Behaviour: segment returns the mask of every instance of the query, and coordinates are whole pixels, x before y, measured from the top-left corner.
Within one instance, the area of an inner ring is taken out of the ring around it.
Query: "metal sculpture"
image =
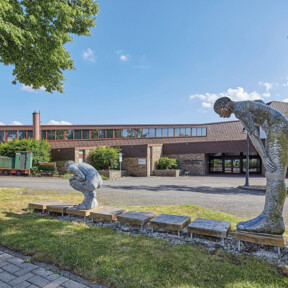
[[[75,174],[69,180],[71,185],[74,189],[83,193],[85,197],[83,201],[76,209],[81,210],[86,210],[93,209],[99,206],[96,197],[96,190],[102,186],[103,182],[101,177],[95,168],[90,165],[86,163],[74,163],[74,161],[67,161],[65,164],[65,168],[69,173]]]
[[[282,235],[285,230],[282,214],[287,192],[286,188],[285,179],[287,169],[288,155],[288,120],[278,111],[270,107],[260,100],[254,101],[243,101],[235,102],[227,97],[222,97],[217,100],[214,105],[214,110],[220,117],[229,118],[232,113],[240,120],[248,133],[255,148],[258,152],[263,162],[265,169],[265,176],[267,181],[266,186],[266,193],[264,210],[259,216],[251,220],[244,222],[239,222],[236,230],[241,231],[277,235]],[[265,148],[261,140],[256,126],[260,126],[267,135]]]

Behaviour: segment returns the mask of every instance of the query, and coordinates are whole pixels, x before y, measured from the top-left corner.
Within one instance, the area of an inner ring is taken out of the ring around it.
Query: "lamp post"
[[[249,135],[246,130],[245,128],[244,127],[242,131],[243,135],[245,132],[245,130],[247,134],[246,135],[246,170],[245,185],[243,186],[248,187],[249,185],[249,142],[250,140]]]
[[[249,135],[247,132],[246,141],[246,172],[245,185],[243,186],[248,187],[249,185],[249,139],[250,141],[249,136]]]

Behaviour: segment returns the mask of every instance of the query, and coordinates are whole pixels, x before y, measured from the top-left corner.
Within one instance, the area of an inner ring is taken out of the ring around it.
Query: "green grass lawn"
[[[35,214],[21,211],[32,201],[43,199],[54,199],[77,202],[82,201],[83,195],[65,195],[50,191],[49,197],[41,192],[30,191],[23,189],[0,189],[0,244],[11,249],[32,256],[35,260],[53,264],[62,269],[68,270],[93,282],[110,287],[288,287],[288,279],[280,274],[275,266],[266,263],[253,257],[242,256],[236,257],[220,249],[210,252],[195,244],[172,245],[163,240],[151,238],[147,236],[137,235],[132,236],[122,233],[118,234],[109,227],[90,227],[83,223],[60,221],[48,216],[39,216]],[[190,205],[172,206],[126,207],[131,210],[154,211],[158,213],[166,213],[188,215],[193,218],[200,217],[231,221],[234,228],[236,224],[240,219],[234,216]]]

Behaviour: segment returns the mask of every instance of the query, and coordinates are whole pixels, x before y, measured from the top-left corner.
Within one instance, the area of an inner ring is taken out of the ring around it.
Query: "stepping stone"
[[[117,219],[118,221],[122,223],[141,226],[141,231],[143,230],[143,226],[156,216],[156,213],[150,212],[134,211],[131,211],[127,212],[118,216]]]
[[[123,209],[110,207],[106,207],[101,209],[100,209],[95,212],[92,212],[90,213],[90,217],[97,219],[101,219],[105,221],[111,221],[116,220],[118,215],[122,214],[128,211],[127,209]]]
[[[222,245],[224,245],[224,239],[228,237],[228,234],[231,226],[231,222],[226,221],[222,221],[209,219],[198,218],[192,222],[188,227],[188,232],[192,233],[191,234],[191,240],[193,237],[193,233],[203,235],[215,237],[222,238]]]
[[[62,203],[60,201],[56,200],[41,200],[39,201],[31,202],[28,204],[28,208],[35,209],[43,210],[42,211],[43,213],[45,209],[46,211],[47,205],[52,204]]]
[[[286,247],[285,246],[284,239],[282,235],[259,234],[255,233],[244,232],[236,231],[235,234],[235,239],[238,240],[238,250],[240,253],[241,249],[241,241],[250,242],[259,244],[272,246],[276,247],[278,251],[278,254],[280,257],[281,253],[280,248]]]
[[[150,226],[152,226],[152,234],[154,231],[153,227],[157,228],[161,228],[169,230],[174,230],[178,231],[178,236],[180,236],[180,231],[181,231],[191,222],[191,218],[186,216],[173,215],[169,214],[162,214],[150,220]]]
[[[85,217],[90,216],[90,213],[99,209],[100,209],[104,208],[101,206],[93,209],[85,210],[78,210],[77,207],[68,208],[66,209],[66,213],[69,215],[73,215]]]
[[[51,204],[47,205],[47,209],[48,213],[52,212],[61,213],[63,217],[65,212],[66,214],[66,209],[74,207],[78,205],[79,204],[77,204],[70,202],[61,202],[58,204]]]

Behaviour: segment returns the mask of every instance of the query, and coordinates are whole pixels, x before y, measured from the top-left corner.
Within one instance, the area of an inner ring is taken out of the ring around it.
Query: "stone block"
[[[225,221],[213,220],[211,219],[198,218],[192,222],[188,227],[188,232],[203,235],[216,237],[223,238],[227,238],[231,226],[231,222]]]
[[[77,206],[77,204],[69,202],[61,202],[58,204],[48,204],[47,207],[47,211],[50,212],[62,213],[62,214],[66,213],[66,209],[71,208]]]
[[[261,234],[252,233],[236,231],[235,235],[235,239],[238,240],[242,241],[255,243],[259,244],[266,245],[274,246],[283,248],[285,245],[283,236],[279,235]]]
[[[9,264],[7,265],[2,267],[2,269],[8,272],[13,274],[14,273],[20,270],[21,269],[20,267],[13,264]]]
[[[37,275],[27,280],[27,282],[29,282],[39,287],[43,287],[49,284],[50,281],[40,276]]]
[[[191,222],[191,218],[186,216],[173,215],[169,214],[162,214],[150,220],[150,226],[158,228],[161,228],[169,230],[174,230],[181,231]]]
[[[91,212],[96,211],[103,208],[102,206],[92,209],[88,210],[79,210],[75,208],[70,208],[66,209],[66,213],[69,215],[73,215],[85,217],[90,216]]]
[[[138,225],[143,226],[153,218],[156,216],[156,213],[150,212],[134,211],[130,211],[120,215],[117,217],[118,221],[122,223],[134,225]]]
[[[57,200],[43,200],[41,201],[31,202],[28,204],[28,208],[34,209],[45,210],[46,210],[47,206],[47,205],[52,204],[56,204],[61,202]]]
[[[5,271],[5,272],[0,273],[0,277],[1,281],[6,282],[4,283],[8,283],[16,278],[15,276],[10,273],[9,273]]]
[[[91,212],[90,215],[90,217],[97,219],[101,219],[105,221],[111,221],[116,220],[118,215],[122,214],[128,211],[127,209],[123,209],[110,207],[106,207],[101,209],[100,209],[95,212]]]

